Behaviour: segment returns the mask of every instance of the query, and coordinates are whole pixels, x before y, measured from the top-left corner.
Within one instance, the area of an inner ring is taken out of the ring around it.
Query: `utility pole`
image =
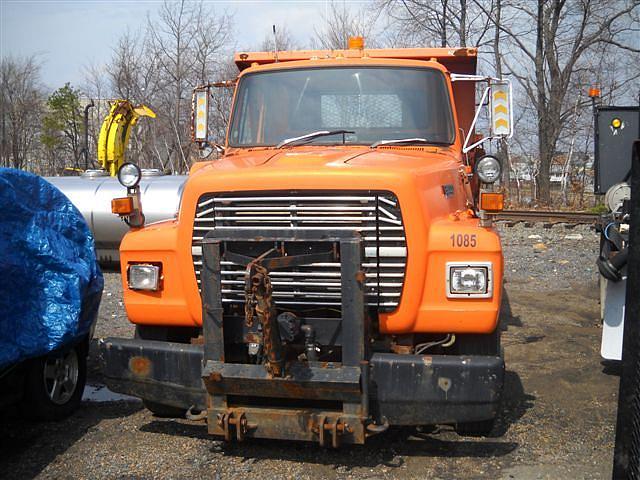
[[[84,158],[84,171],[88,170],[88,161],[89,151],[88,136],[89,138],[88,131],[88,125],[89,109],[95,106],[94,100],[90,99],[89,103],[85,106],[84,111],[84,144],[81,153]]]

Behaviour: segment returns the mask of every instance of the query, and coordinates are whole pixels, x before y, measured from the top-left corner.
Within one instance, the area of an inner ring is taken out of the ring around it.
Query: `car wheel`
[[[68,416],[76,410],[79,406],[86,381],[87,360],[82,348],[78,346],[71,349],[52,353],[46,356],[33,360],[28,371],[25,386],[25,395],[22,407],[23,413],[30,418],[45,420],[59,420]]]

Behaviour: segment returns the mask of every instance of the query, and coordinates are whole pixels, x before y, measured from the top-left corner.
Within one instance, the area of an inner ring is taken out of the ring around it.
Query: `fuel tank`
[[[103,170],[89,170],[78,177],[45,177],[48,181],[62,191],[80,211],[93,232],[95,239],[97,256],[101,266],[107,268],[118,267],[120,242],[129,228],[119,217],[111,213],[111,200],[116,197],[126,196],[126,188],[120,185],[117,178],[108,176]],[[179,208],[186,175],[164,175],[159,169],[142,169],[141,202],[147,224],[159,221],[175,218]]]

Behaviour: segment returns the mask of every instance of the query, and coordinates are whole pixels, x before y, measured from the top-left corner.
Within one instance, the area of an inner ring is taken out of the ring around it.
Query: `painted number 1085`
[[[451,234],[450,238],[452,247],[472,247],[472,248],[477,246],[477,234]]]

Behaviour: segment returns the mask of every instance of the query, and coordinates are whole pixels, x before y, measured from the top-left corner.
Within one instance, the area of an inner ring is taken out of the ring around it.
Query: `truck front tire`
[[[455,429],[457,434],[463,436],[489,436],[493,429],[495,421],[495,418],[486,420],[474,422],[468,422],[456,424]]]
[[[163,404],[147,399],[143,399],[143,404],[145,408],[152,412],[155,416],[163,418],[181,418],[185,417],[186,410],[181,408],[167,405]]]
[[[178,328],[136,325],[135,338],[143,340],[150,340],[181,343],[189,343],[191,337],[194,333],[193,329],[184,329]],[[187,410],[182,408],[164,404],[148,399],[142,398],[143,405],[157,417],[166,418],[183,418]]]
[[[501,355],[500,329],[499,324],[492,333],[486,334],[457,334],[454,346],[455,352],[458,355],[476,355],[499,356]]]
[[[466,334],[457,336],[456,341],[456,350],[459,355],[476,355],[501,356],[500,329],[499,324],[491,334],[478,335]],[[488,436],[494,428],[495,418],[485,420],[472,422],[457,423],[455,426],[456,433],[463,436]]]

